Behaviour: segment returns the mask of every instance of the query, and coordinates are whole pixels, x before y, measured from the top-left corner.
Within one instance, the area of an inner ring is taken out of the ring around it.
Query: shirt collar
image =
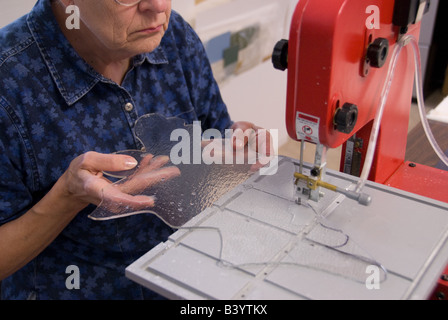
[[[53,14],[51,6],[50,0],[39,0],[28,16],[28,25],[51,75],[59,91],[69,106],[72,105],[86,94],[99,82],[111,82],[98,73],[80,57],[65,37],[60,28]],[[163,47],[161,45],[152,52],[134,56],[134,67],[142,65],[146,61],[152,64],[163,64],[168,63]]]
[[[161,44],[161,45],[151,52],[138,55],[134,57],[134,66],[142,65],[145,61],[151,64],[164,64],[168,63],[168,58],[167,60],[166,55],[163,46],[163,40]]]

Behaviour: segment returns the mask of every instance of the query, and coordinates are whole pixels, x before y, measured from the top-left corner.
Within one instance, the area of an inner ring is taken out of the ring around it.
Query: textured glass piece
[[[387,277],[387,270],[373,257],[356,243],[354,239],[340,228],[330,223],[326,216],[331,214],[327,209],[333,203],[341,203],[343,197],[333,192],[328,192],[321,203],[310,202],[299,205],[294,201],[293,183],[292,179],[295,168],[293,162],[281,160],[279,164],[281,174],[270,176],[256,176],[246,181],[236,189],[218,201],[215,205],[197,225],[197,221],[182,228],[189,231],[188,236],[181,236],[181,244],[209,257],[213,257],[223,269],[239,269],[254,275],[268,276],[273,270],[277,270],[275,276],[282,275],[281,269],[293,272],[297,268],[322,272],[364,284],[369,275],[368,271],[372,268],[377,271],[375,280],[382,283]]]
[[[226,269],[237,268],[256,275],[262,271],[287,267],[312,269],[348,279],[360,283],[365,283],[369,275],[365,273],[373,266],[377,272],[379,284],[387,279],[387,270],[367,252],[360,247],[351,237],[342,230],[329,226],[326,220],[317,216],[306,223],[296,227],[296,232],[268,223],[264,220],[253,219],[235,211],[221,208],[216,210],[207,220],[201,223],[200,227],[183,227],[191,232],[188,237],[183,238],[182,243],[188,247],[193,248],[208,256],[212,256],[218,261],[220,266]]]
[[[353,241],[350,236],[342,230],[328,226],[328,221],[322,218],[318,218],[310,231],[306,233],[304,238],[289,254],[285,262],[289,260],[293,263],[297,263],[333,274],[342,276],[364,284],[367,278],[366,272],[371,265],[377,267],[379,282],[383,282],[387,277],[387,273],[384,267]]]
[[[103,190],[103,201],[89,217],[95,220],[107,220],[137,214],[146,213],[155,214],[171,227],[177,228],[182,226],[193,217],[210,206],[223,195],[250,177],[261,166],[253,159],[249,159],[251,154],[240,164],[235,158],[228,139],[222,139],[220,132],[216,131],[208,132],[207,140],[202,140],[202,133],[199,125],[185,125],[183,120],[179,118],[167,118],[154,114],[142,116],[137,122],[135,128],[135,134],[145,147],[145,151],[130,150],[118,152],[133,156],[139,163],[137,167],[129,171],[104,173],[120,180]],[[143,198],[135,197],[135,203],[130,202],[127,198],[116,196],[113,188],[119,188],[134,196],[148,196],[154,199],[155,206],[140,207],[138,200]],[[230,154],[232,156],[226,161],[225,157]],[[213,142],[209,141],[214,138]]]
[[[130,155],[138,160],[139,164],[134,170],[105,173],[120,180],[104,190],[104,200],[89,217],[96,220],[108,220],[135,214],[154,214],[172,227],[189,231],[189,235],[182,238],[182,244],[215,259],[223,269],[238,268],[255,275],[273,268],[306,268],[323,272],[360,282],[366,282],[366,271],[369,266],[376,266],[380,273],[380,281],[385,281],[387,274],[386,270],[358,245],[342,230],[329,224],[323,214],[326,209],[340,195],[329,192],[320,204],[311,202],[299,205],[294,202],[293,177],[295,166],[292,162],[281,162],[281,170],[287,174],[267,176],[258,175],[247,181],[261,167],[246,153],[243,163],[237,165],[233,153],[229,164],[225,164],[225,156],[232,151],[220,135],[216,132],[214,152],[210,152],[210,141],[204,140],[200,129],[192,125],[184,125],[183,120],[176,118],[167,119],[157,115],[148,115],[139,119],[135,128],[135,133],[145,147],[145,151],[129,150],[118,153]],[[113,188],[119,188],[137,197],[131,205],[126,200],[114,196]],[[198,225],[188,222],[209,207],[214,213]],[[154,198],[154,206],[138,208],[138,200],[140,196]],[[221,157],[222,163],[205,163],[211,159],[217,162]],[[184,145],[179,137],[190,138]]]

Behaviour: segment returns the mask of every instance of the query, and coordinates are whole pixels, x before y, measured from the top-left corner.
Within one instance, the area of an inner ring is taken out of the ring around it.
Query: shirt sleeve
[[[16,126],[13,122],[10,114],[6,113],[0,100],[0,226],[19,217],[28,210],[32,202],[32,195],[26,185],[26,181],[30,178],[30,174],[25,171],[20,169],[26,166],[27,157],[23,157],[24,146],[21,138]]]
[[[201,121],[203,130],[211,128],[217,129],[224,133],[225,129],[230,128],[232,122],[226,106],[222,98],[219,87],[214,77],[209,60],[204,47],[199,37],[189,24],[182,19],[179,15],[173,12],[173,31],[179,51],[179,55],[182,62],[185,74],[189,83],[190,95],[199,121]]]

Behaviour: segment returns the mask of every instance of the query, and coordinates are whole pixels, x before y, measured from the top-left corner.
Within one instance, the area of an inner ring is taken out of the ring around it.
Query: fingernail
[[[235,139],[234,142],[234,146],[239,149],[244,147],[244,141],[239,139]]]
[[[129,169],[131,169],[138,165],[138,163],[135,159],[131,158],[128,158],[125,162],[125,167]]]
[[[150,205],[153,206],[154,206],[156,201],[157,200],[155,196],[148,196],[148,203],[152,204]]]

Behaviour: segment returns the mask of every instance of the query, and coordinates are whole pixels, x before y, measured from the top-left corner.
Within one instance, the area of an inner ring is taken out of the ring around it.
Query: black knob
[[[367,52],[367,59],[371,67],[377,68],[381,68],[385,63],[386,62],[389,50],[389,43],[387,39],[381,38],[377,38],[374,42],[369,45]]]
[[[272,62],[274,66],[274,68],[283,71],[287,69],[288,65],[288,44],[289,44],[288,40],[281,40],[275,45],[272,57]]]
[[[352,132],[356,124],[358,116],[358,109],[356,105],[349,103],[345,103],[342,108],[337,109],[334,118],[334,122],[337,130],[343,133],[348,134]]]
[[[320,168],[316,167],[314,167],[310,172],[311,176],[316,177],[318,177],[319,176],[321,172],[320,173]]]

